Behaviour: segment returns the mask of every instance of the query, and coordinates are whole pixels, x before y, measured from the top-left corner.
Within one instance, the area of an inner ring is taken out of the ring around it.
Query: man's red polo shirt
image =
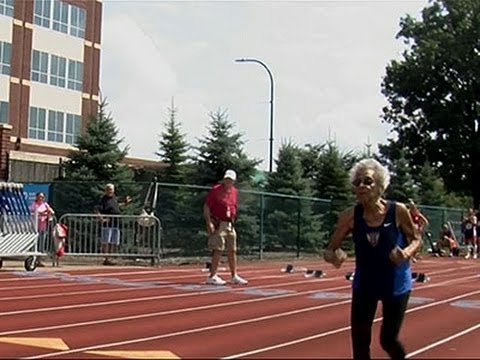
[[[222,221],[231,221],[236,218],[238,193],[237,189],[233,187],[228,190],[220,183],[213,186],[209,191],[206,198],[205,203],[209,207],[211,216]]]

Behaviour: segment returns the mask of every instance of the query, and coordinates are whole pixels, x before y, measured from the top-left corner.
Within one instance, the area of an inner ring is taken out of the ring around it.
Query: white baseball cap
[[[235,171],[233,170],[228,170],[225,172],[224,179],[228,178],[234,181],[236,181],[237,176]]]

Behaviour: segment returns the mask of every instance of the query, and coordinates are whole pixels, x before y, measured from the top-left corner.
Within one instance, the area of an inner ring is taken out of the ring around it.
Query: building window
[[[48,117],[48,123],[47,140],[57,142],[63,142],[64,122],[64,113],[62,112],[49,110]]]
[[[73,90],[82,91],[83,77],[83,64],[84,63],[73,60],[69,60],[68,75],[68,88]]]
[[[86,20],[86,10],[72,5],[71,7],[70,20],[70,35],[81,38],[85,38]]]
[[[58,0],[54,0],[53,7],[53,12],[52,29],[64,33],[68,34],[68,21],[69,9],[69,5]]]
[[[64,87],[66,86],[66,58],[60,57],[55,55],[51,55],[50,78],[50,84],[55,86]]]
[[[73,114],[65,113],[60,111],[48,110],[42,108],[30,107],[28,137],[34,139],[65,143],[75,145],[80,134],[81,128],[81,116]],[[3,105],[0,100],[0,117],[3,116]],[[5,103],[7,107],[7,118],[8,116],[8,103]],[[48,112],[48,119],[47,116],[47,110]]]
[[[0,14],[8,16],[13,17],[14,9],[14,0],[0,0]]]
[[[48,53],[43,52],[35,50],[33,50],[32,59],[32,72],[31,77],[32,81],[44,83],[48,83],[48,63],[49,57]]]
[[[10,73],[11,59],[11,44],[6,42],[0,41],[0,73],[5,75],[9,75]]]
[[[34,139],[45,140],[46,118],[46,110],[41,108],[34,107],[30,107],[28,137]]]
[[[5,123],[5,124],[9,122],[8,119],[9,107],[9,103],[4,101],[0,101],[0,123]]]
[[[77,143],[78,136],[80,135],[81,123],[81,117],[78,115],[71,114],[67,114],[66,126],[65,133],[65,143],[71,144],[73,145]]]
[[[86,20],[86,10],[82,8],[69,4],[60,0],[34,0],[34,24],[67,34],[83,39],[85,38]],[[13,0],[0,0],[0,5],[2,2],[13,3]],[[13,13],[13,5],[12,6],[12,15]]]
[[[35,0],[34,7],[34,24],[48,28],[50,28],[51,8],[51,0]]]

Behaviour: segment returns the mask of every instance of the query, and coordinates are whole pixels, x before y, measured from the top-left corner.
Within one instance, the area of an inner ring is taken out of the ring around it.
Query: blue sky
[[[234,63],[235,58],[256,58],[267,64],[273,74],[275,83],[274,140],[274,155],[282,142],[291,141],[299,145],[324,143],[327,139],[335,140],[340,149],[362,151],[369,140],[375,151],[377,142],[383,143],[389,135],[389,127],[380,121],[381,109],[386,103],[380,92],[381,79],[390,60],[399,58],[404,48],[403,42],[395,37],[399,30],[399,19],[406,14],[417,16],[428,0],[246,1],[197,1],[193,2],[179,1],[104,0],[101,76],[101,92],[108,101],[110,110],[132,156],[155,159],[154,153],[158,148],[158,140],[173,99],[187,140],[193,145],[207,133],[208,114],[220,108],[228,110],[229,118],[235,125],[234,131],[241,133],[249,156],[264,160],[260,167],[268,169],[269,107],[269,78],[265,70],[256,63]]]

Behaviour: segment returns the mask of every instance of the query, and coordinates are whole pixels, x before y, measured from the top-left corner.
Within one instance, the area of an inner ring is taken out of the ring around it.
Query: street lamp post
[[[257,59],[251,58],[243,58],[241,59],[236,59],[235,62],[251,62],[260,64],[267,72],[269,76],[270,82],[270,126],[269,149],[269,172],[272,173],[273,163],[273,145],[274,137],[273,139],[274,117],[274,82],[272,74],[270,70],[265,63]]]

